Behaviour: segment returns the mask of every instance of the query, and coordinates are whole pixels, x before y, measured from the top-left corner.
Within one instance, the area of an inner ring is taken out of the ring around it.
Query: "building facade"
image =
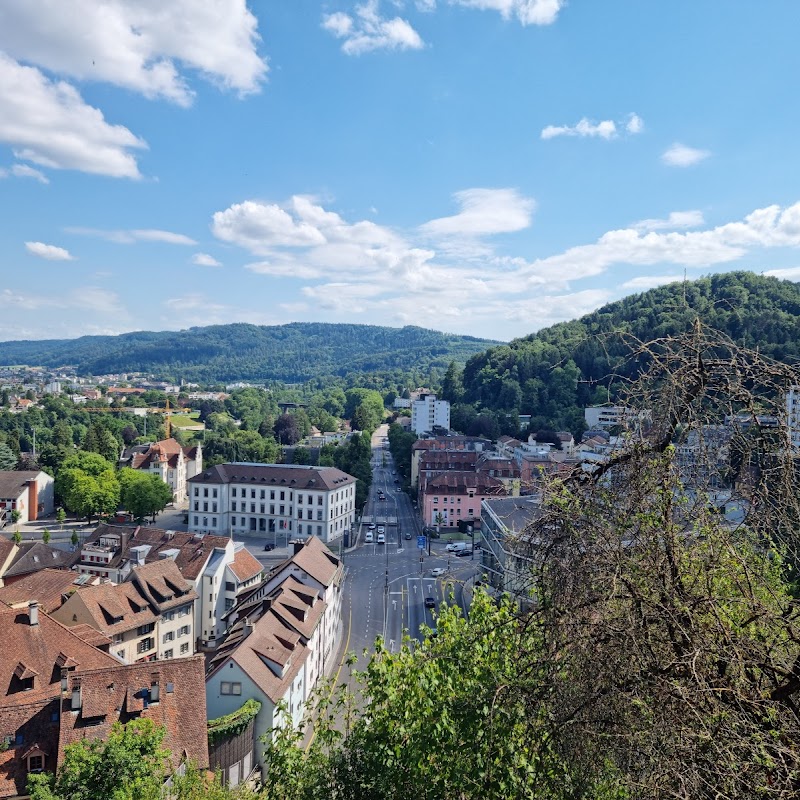
[[[436,427],[448,431],[450,426],[450,405],[448,401],[438,400],[434,394],[423,394],[411,403],[411,429],[418,435],[433,431]]]
[[[315,536],[326,542],[338,539],[355,523],[355,478],[333,467],[247,463],[230,463],[213,467],[190,479],[189,529],[196,532],[229,535],[238,533],[263,534],[267,541],[277,544],[299,537]]]

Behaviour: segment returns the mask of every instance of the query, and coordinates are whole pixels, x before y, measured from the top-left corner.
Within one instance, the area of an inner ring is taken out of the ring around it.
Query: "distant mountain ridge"
[[[353,373],[445,370],[452,360],[462,364],[472,355],[498,342],[471,337],[444,333],[413,326],[398,328],[351,324],[297,323],[275,326],[259,326],[242,323],[232,323],[184,330],[155,332],[143,331],[110,336],[86,336],[71,340],[12,341],[0,343],[0,363],[39,365],[52,368],[68,365],[75,366],[79,374],[103,374],[121,372],[143,372],[174,380],[181,379],[209,382],[227,382],[239,380],[301,382],[326,376],[342,376]]]
[[[579,319],[547,327],[534,334],[492,347],[468,360],[462,377],[463,385],[459,400],[478,409],[498,412],[500,419],[511,419],[515,413],[532,414],[531,427],[550,427],[578,432],[583,429],[583,411],[585,406],[613,400],[617,390],[610,377],[613,373],[633,378],[637,366],[626,360],[631,351],[620,334],[626,333],[643,341],[688,332],[698,318],[706,326],[723,332],[735,341],[777,361],[795,364],[800,362],[800,284],[746,272],[730,272],[690,281],[673,283],[612,302]]]

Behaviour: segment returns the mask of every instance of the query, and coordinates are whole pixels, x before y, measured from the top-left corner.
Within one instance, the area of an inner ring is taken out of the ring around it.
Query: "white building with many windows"
[[[189,529],[194,532],[233,536],[237,533],[264,534],[267,541],[277,544],[302,537],[316,536],[326,543],[339,538],[355,524],[355,478],[334,467],[248,463],[229,463],[207,469],[189,481]]]
[[[450,402],[443,400],[438,400],[435,394],[421,394],[418,399],[411,402],[411,428],[418,436],[438,428],[449,430],[450,424]]]

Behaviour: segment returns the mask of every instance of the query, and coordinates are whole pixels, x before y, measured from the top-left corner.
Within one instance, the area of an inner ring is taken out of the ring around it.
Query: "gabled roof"
[[[262,487],[331,491],[353,483],[357,480],[352,476],[334,467],[320,467],[301,465],[246,463],[229,463],[212,467],[189,479],[188,483],[213,484],[244,483]]]
[[[147,599],[159,614],[190,601],[197,599],[197,594],[194,590],[193,585],[182,576],[176,564],[170,559],[165,558],[158,561],[133,568],[126,582],[131,582],[136,585],[142,596]]]
[[[455,494],[463,494],[471,489],[480,494],[505,494],[504,484],[497,478],[481,473],[461,471],[448,471],[435,476],[428,481],[426,489],[426,494],[437,492],[449,492]]]
[[[316,593],[310,595],[308,588],[290,576],[266,598],[261,601],[259,608],[246,617],[239,619],[220,644],[209,664],[208,680],[231,659],[245,672],[274,704],[283,698],[308,656],[307,643],[322,617],[326,606]]]
[[[148,598],[143,595],[135,583],[125,582],[117,585],[108,583],[79,589],[62,608],[58,616],[63,620],[79,599],[84,604],[91,618],[93,627],[106,636],[111,637],[140,626],[155,622],[159,615],[151,606]]]
[[[236,550],[233,562],[228,566],[241,584],[260,574],[264,569],[260,562],[243,546]]]
[[[85,672],[80,675],[81,712],[70,711],[70,694],[75,681],[71,679],[61,712],[59,746],[59,759],[63,758],[65,746],[85,738],[106,738],[115,722],[125,723],[135,718],[150,718],[156,725],[165,727],[164,746],[170,750],[174,767],[187,758],[203,769],[209,765],[206,724],[206,711],[203,656],[125,665],[116,664],[112,667]],[[152,702],[152,686],[158,685],[158,702]]]
[[[60,695],[61,668],[58,664],[59,660],[70,659],[75,663],[77,672],[119,664],[116,659],[90,645],[70,630],[39,609],[37,625],[30,625],[29,608],[16,609],[0,604],[0,628],[3,638],[3,651],[11,656],[0,660],[0,708],[30,705],[41,700],[51,699]],[[37,675],[33,687],[24,691],[12,677],[21,663],[29,675]]]
[[[4,579],[25,575],[48,568],[59,569],[69,569],[76,560],[76,554],[54,548],[41,542],[24,542],[19,545],[18,551],[15,555],[11,564],[3,576]]]
[[[271,575],[279,574],[288,565],[293,565],[305,572],[325,587],[331,586],[340,575],[342,567],[340,559],[316,536],[312,536],[305,540],[296,552],[285,561],[278,565],[272,570]]]
[[[14,605],[33,600],[38,601],[44,611],[51,612],[62,605],[62,596],[75,591],[78,587],[73,583],[80,577],[76,572],[65,570],[57,570],[48,568],[21,577],[6,585],[0,589],[0,601],[9,605]]]

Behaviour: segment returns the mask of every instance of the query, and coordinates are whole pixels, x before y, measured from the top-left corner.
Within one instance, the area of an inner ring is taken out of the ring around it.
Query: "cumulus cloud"
[[[157,242],[169,244],[192,246],[197,244],[195,240],[183,234],[156,229],[107,230],[83,227],[66,227],[66,231],[72,234],[90,236],[121,244],[132,244],[140,241]]]
[[[800,267],[792,267],[788,268],[781,268],[764,271],[765,275],[795,282],[800,281]]]
[[[424,234],[435,237],[461,236],[472,237],[519,231],[530,226],[532,215],[535,209],[535,200],[521,195],[515,190],[506,188],[502,189],[475,188],[456,192],[454,197],[462,209],[456,215],[432,220],[422,225],[420,229]]]
[[[634,135],[642,132],[644,128],[644,123],[641,117],[635,113],[631,113],[629,116],[625,126],[628,133]]]
[[[210,267],[221,267],[222,263],[209,254],[203,253],[194,253],[191,259],[191,262],[196,265]]]
[[[49,71],[84,81],[100,81],[124,87],[152,98],[160,97],[182,105],[191,104],[193,94],[178,67],[187,67],[222,87],[243,93],[257,91],[267,72],[266,60],[258,54],[257,20],[242,0],[218,0],[212,3],[199,3],[194,0],[115,0],[111,3],[92,0],[72,0],[68,3],[53,3],[48,0],[5,0],[0,6],[0,49],[16,60],[37,65]]]
[[[684,276],[677,274],[669,274],[665,275],[652,275],[638,276],[621,284],[619,288],[625,291],[631,291],[642,292],[656,287],[683,280]]]
[[[674,143],[662,154],[661,159],[663,163],[669,166],[684,167],[688,167],[696,164],[706,159],[711,155],[710,151],[701,149],[694,148],[678,143]]]
[[[324,16],[322,27],[336,37],[343,40],[342,51],[349,55],[357,55],[376,50],[406,50],[421,49],[424,45],[422,39],[409,22],[399,17],[391,19],[380,17],[377,0],[368,0],[365,3],[356,7],[354,17],[343,12],[338,12]]]
[[[18,159],[51,168],[76,170],[115,177],[140,178],[140,173],[132,150],[145,148],[146,144],[123,126],[108,124],[99,110],[86,104],[75,88],[65,82],[50,82],[37,68],[20,65],[0,51],[0,141],[9,144]]]
[[[702,211],[696,210],[690,210],[686,211],[672,211],[666,219],[647,219],[634,223],[633,228],[640,231],[665,230],[673,230],[699,227],[704,224],[704,217]]]
[[[47,260],[66,261],[74,260],[74,257],[65,249],[60,247],[39,242],[25,242],[25,246],[28,251],[34,255],[38,256]]]
[[[574,125],[549,125],[542,129],[540,136],[543,140],[547,140],[562,136],[586,138],[593,137],[608,140],[616,138],[622,129],[632,136],[641,133],[644,128],[644,122],[636,113],[630,113],[626,120],[616,122],[612,120],[603,120],[599,122],[594,122],[585,117]]]
[[[566,5],[566,0],[449,0],[451,5],[457,5],[484,10],[491,10],[498,11],[505,20],[515,16],[524,25],[548,25],[553,23],[557,18],[559,11]]]

